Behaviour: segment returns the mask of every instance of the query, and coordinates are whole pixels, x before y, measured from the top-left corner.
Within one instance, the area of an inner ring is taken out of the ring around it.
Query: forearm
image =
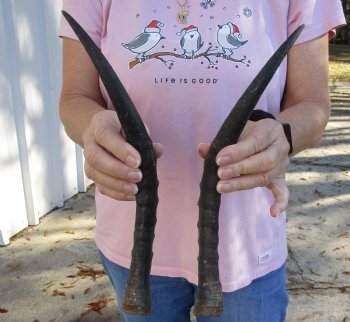
[[[100,104],[88,97],[81,95],[62,95],[60,101],[60,116],[61,120],[64,125],[66,133],[72,140],[78,144],[83,147],[83,136],[84,132],[87,128],[91,122],[92,117],[97,113],[106,110]]]
[[[324,130],[329,118],[330,112],[330,104],[329,99],[325,98],[321,99],[313,98],[306,99],[296,105],[286,108],[279,114],[275,116],[280,120],[290,124],[292,136],[293,150],[292,156],[306,149],[318,146],[322,137]]]
[[[80,42],[68,38],[64,38],[63,43],[63,52],[62,89],[60,101],[60,117],[68,135],[72,140],[82,146],[83,144],[82,137],[84,132],[91,122],[91,120],[95,114],[104,110],[105,102],[102,96],[99,85],[99,77],[91,61]]]
[[[326,34],[318,38],[296,46],[289,52],[287,79],[285,91],[281,107],[281,112],[277,117],[290,124],[292,134],[293,150],[293,155],[307,148],[314,147],[318,145],[320,141],[325,127],[329,118],[330,112],[330,104],[328,82],[328,35]]]

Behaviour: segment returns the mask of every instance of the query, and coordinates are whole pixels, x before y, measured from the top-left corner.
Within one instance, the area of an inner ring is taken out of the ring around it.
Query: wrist
[[[288,155],[291,155],[293,152],[293,147],[291,131],[290,124],[283,121],[275,117],[275,116],[268,112],[261,110],[254,110],[251,114],[250,119],[249,117],[250,120],[255,122],[264,119],[268,118],[273,119],[280,123],[282,125],[284,132],[286,138],[290,146],[289,150]]]
[[[281,124],[283,128],[284,132],[285,135],[288,142],[290,146],[290,148],[288,154],[289,155],[291,155],[293,152],[293,146],[291,130],[290,124],[286,122],[275,117],[275,120]]]

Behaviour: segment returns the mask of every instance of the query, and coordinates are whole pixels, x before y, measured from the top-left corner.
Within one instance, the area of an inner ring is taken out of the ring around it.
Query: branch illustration
[[[129,69],[133,68],[137,65],[152,59],[157,59],[164,63],[168,68],[171,68],[175,61],[173,60],[163,58],[163,57],[170,56],[180,59],[190,60],[197,59],[202,57],[208,60],[209,64],[208,69],[210,66],[217,65],[209,58],[211,57],[222,58],[233,62],[238,63],[246,64],[246,56],[240,59],[236,59],[222,53],[218,52],[214,52],[215,50],[210,46],[206,51],[200,54],[192,56],[189,56],[178,54],[171,52],[159,52],[148,55],[143,58],[139,58],[129,62]]]

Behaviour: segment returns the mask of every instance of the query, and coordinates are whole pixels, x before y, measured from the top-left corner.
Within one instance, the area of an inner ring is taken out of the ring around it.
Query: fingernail
[[[128,173],[128,177],[131,181],[136,182],[137,182],[141,181],[142,177],[142,175],[141,171],[131,171]]]
[[[137,168],[139,167],[141,162],[140,161],[140,160],[132,156],[128,156],[126,160],[127,165],[133,168]]]
[[[125,193],[136,194],[138,192],[138,188],[136,184],[126,184],[125,183],[124,188]]]
[[[221,169],[218,171],[218,175],[220,179],[227,179],[232,178],[233,174],[233,173],[232,169],[228,168],[224,168],[226,169]]]
[[[220,193],[230,192],[232,188],[233,187],[229,184],[222,183],[218,183],[217,187],[217,191]]]
[[[230,157],[226,156],[222,156],[224,157],[219,157],[217,160],[217,165],[220,166],[224,166],[229,164],[231,160],[230,161]]]

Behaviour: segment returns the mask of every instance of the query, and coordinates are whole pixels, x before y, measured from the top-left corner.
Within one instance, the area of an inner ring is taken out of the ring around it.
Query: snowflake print
[[[252,15],[252,10],[250,8],[246,7],[243,9],[243,15],[248,18]]]

